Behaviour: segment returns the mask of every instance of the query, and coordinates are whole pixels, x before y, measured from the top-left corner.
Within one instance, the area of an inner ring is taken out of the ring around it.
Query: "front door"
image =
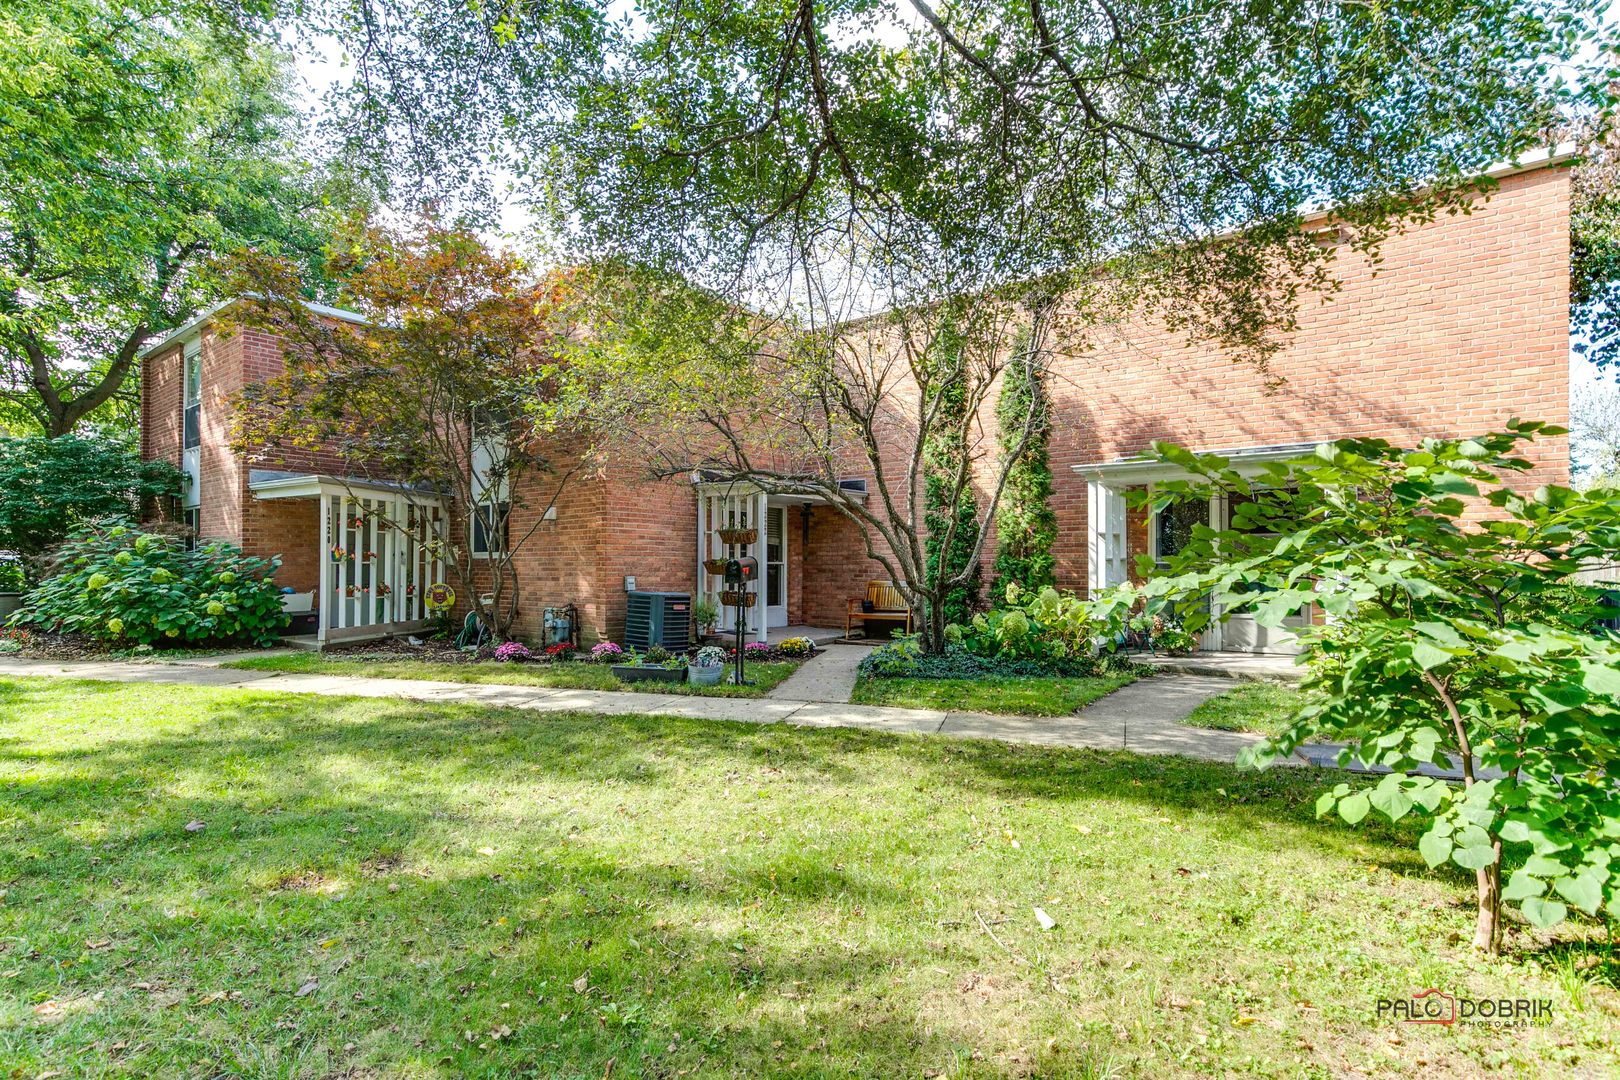
[[[1266,654],[1297,654],[1302,650],[1296,631],[1312,623],[1313,608],[1308,605],[1285,620],[1282,627],[1262,626],[1250,612],[1231,613],[1221,620],[1219,611],[1202,635],[1202,647],[1208,650]],[[1228,497],[1223,495],[1207,500],[1175,502],[1155,514],[1152,524],[1151,542],[1155,560],[1161,560],[1178,551],[1191,536],[1193,527],[1205,525],[1220,531],[1231,527],[1232,505]]]
[[[1303,651],[1296,632],[1312,624],[1314,608],[1308,605],[1284,619],[1282,625],[1275,627],[1262,625],[1251,611],[1230,614],[1225,621],[1213,629],[1219,634],[1217,647],[1223,651],[1295,655]],[[1244,496],[1223,496],[1211,501],[1211,526],[1220,529],[1230,529],[1235,502]]]
[[[768,506],[766,514],[764,584],[766,627],[784,627],[788,625],[787,536],[787,508],[783,506]]]

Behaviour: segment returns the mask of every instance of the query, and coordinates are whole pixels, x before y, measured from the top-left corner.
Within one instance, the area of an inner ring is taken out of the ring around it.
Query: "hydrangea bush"
[[[30,625],[51,632],[83,635],[108,644],[152,644],[173,646],[234,642],[273,645],[288,621],[272,576],[280,561],[248,557],[230,543],[212,542],[188,551],[173,537],[145,532],[123,521],[103,521],[81,529],[60,549],[52,574],[26,597],[23,608],[10,619],[12,626]]]

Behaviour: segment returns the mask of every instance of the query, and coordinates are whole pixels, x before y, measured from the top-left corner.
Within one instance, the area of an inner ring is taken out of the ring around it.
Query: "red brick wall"
[[[1125,328],[1084,357],[1059,360],[1050,381],[1056,419],[1051,441],[1059,584],[1080,590],[1085,583],[1087,485],[1070,467],[1129,455],[1162,438],[1205,451],[1375,434],[1398,441],[1480,432],[1517,415],[1565,424],[1568,416],[1568,173],[1546,168],[1506,179],[1494,197],[1467,216],[1447,217],[1386,241],[1378,267],[1345,250],[1334,271],[1343,288],[1324,303],[1308,297],[1297,330],[1271,365],[1274,388],[1258,370],[1144,324]],[[541,523],[518,560],[522,583],[519,635],[539,638],[543,607],[573,602],[580,607],[583,642],[623,635],[625,575],[635,575],[639,589],[697,592],[694,494],[683,481],[645,481],[634,463],[622,462],[603,475],[575,477],[559,499],[557,521]],[[301,590],[317,571],[314,504],[262,503],[246,499],[247,468],[226,450],[227,400],[245,378],[264,378],[281,368],[277,342],[253,330],[225,342],[204,333],[203,532],[240,541],[255,553],[284,555],[283,580]],[[867,556],[858,529],[828,507],[813,507],[806,542],[801,509],[789,511],[790,621],[842,627],[846,598],[862,596],[867,581],[890,575]],[[179,346],[149,359],[143,368],[143,450],[179,463]],[[1567,444],[1549,439],[1538,448],[1536,483],[1567,477]],[[536,477],[511,525],[515,535],[525,532],[551,496],[548,478]],[[278,463],[282,467],[342,471],[337,459],[318,455]],[[1134,514],[1128,532],[1132,558],[1146,551],[1146,521]],[[983,470],[994,467],[994,447],[987,445]],[[988,580],[993,544],[984,553]]]
[[[181,347],[177,344],[161,353],[147,358],[141,366],[141,451],[144,459],[166,461],[178,467],[181,463],[183,374]]]
[[[207,325],[200,333],[201,365],[199,535],[205,539],[225,539],[242,547],[246,554],[283,559],[275,581],[303,592],[317,587],[320,555],[317,505],[314,500],[256,500],[248,492],[249,471],[258,468],[342,472],[338,456],[319,452],[283,455],[264,461],[242,461],[228,446],[233,413],[232,398],[249,381],[261,381],[283,370],[282,345],[272,335],[246,328],[226,338]],[[183,345],[178,343],[144,360],[141,370],[142,453],[147,458],[181,464]]]
[[[1143,325],[1128,329],[1090,356],[1057,363],[1050,383],[1057,422],[1051,439],[1059,582],[1075,589],[1086,584],[1086,483],[1069,467],[1128,456],[1163,438],[1203,451],[1365,435],[1412,443],[1426,436],[1460,436],[1497,428],[1513,416],[1568,423],[1568,354],[1569,172],[1543,169],[1504,179],[1495,195],[1468,215],[1445,217],[1387,241],[1378,267],[1345,250],[1333,270],[1343,288],[1324,303],[1307,297],[1297,328],[1271,366],[1282,385],[1269,391],[1259,370]],[[1534,483],[1568,480],[1567,439],[1538,440]],[[1133,563],[1146,534],[1133,528],[1130,543]]]

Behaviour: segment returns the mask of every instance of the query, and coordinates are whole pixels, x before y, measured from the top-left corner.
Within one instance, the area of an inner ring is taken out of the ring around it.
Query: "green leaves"
[[[230,545],[214,542],[187,552],[171,537],[102,522],[76,533],[62,549],[66,570],[46,580],[27,596],[13,623],[81,635],[112,644],[186,644],[239,641],[265,645],[274,643],[287,618],[271,576],[278,563],[246,556]],[[226,576],[233,580],[223,589],[218,583]]]
[[[1366,792],[1358,792],[1339,800],[1337,808],[1340,815],[1346,822],[1353,825],[1358,823],[1366,817],[1370,807],[1370,798]]]
[[[1337,619],[1308,636],[1309,690],[1322,703],[1303,716],[1287,738],[1340,742],[1363,759],[1396,770],[1363,793],[1340,783],[1318,801],[1317,809],[1356,823],[1371,809],[1398,821],[1418,810],[1435,818],[1417,843],[1426,864],[1482,871],[1528,855],[1505,893],[1540,925],[1551,925],[1571,910],[1595,912],[1620,900],[1607,866],[1620,857],[1620,800],[1610,778],[1620,773],[1620,642],[1592,628],[1597,600],[1563,579],[1575,566],[1620,542],[1620,499],[1610,492],[1549,486],[1527,496],[1515,486],[1528,458],[1520,450],[1539,426],[1532,423],[1466,440],[1427,439],[1420,449],[1404,451],[1371,442],[1289,463],[1273,488],[1253,488],[1244,522],[1308,520],[1283,543],[1230,529],[1146,586],[1168,597],[1242,597],[1229,582],[1319,581],[1350,599],[1324,602]],[[1456,765],[1464,738],[1473,753],[1475,780],[1468,786],[1403,775],[1420,761]],[[1474,522],[1461,496],[1478,492],[1493,510],[1490,519]],[[1215,471],[1204,495],[1233,490],[1233,477]]]
[[[1401,782],[1402,778],[1392,773],[1387,776],[1371,793],[1369,798],[1372,805],[1392,821],[1398,821],[1414,807],[1413,799],[1402,789]]]
[[[1434,868],[1444,864],[1451,856],[1454,845],[1448,833],[1441,833],[1438,822],[1420,838],[1418,847],[1421,855],[1429,867]]]
[[[1521,909],[1532,924],[1541,929],[1548,929],[1560,922],[1567,916],[1568,908],[1561,902],[1538,898],[1529,898],[1522,902]]]

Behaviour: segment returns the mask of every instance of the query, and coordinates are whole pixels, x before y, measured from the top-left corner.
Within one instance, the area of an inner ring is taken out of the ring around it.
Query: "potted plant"
[[[688,661],[687,670],[689,682],[695,685],[710,686],[719,684],[725,670],[727,657],[725,650],[718,646],[710,645],[699,649]]]
[[[751,608],[755,605],[756,593],[742,590],[724,590],[719,595],[721,603],[727,607],[740,606],[747,608]]]
[[[692,620],[697,629],[700,638],[712,634],[718,622],[720,613],[717,604],[706,594],[692,605]]]
[[[712,558],[704,561],[703,565],[706,572],[712,575],[719,576],[723,575],[729,560],[725,558]]]
[[[1163,650],[1171,656],[1187,656],[1193,652],[1197,643],[1193,635],[1175,622],[1165,619],[1161,616],[1154,616],[1152,625],[1151,642],[1153,648]]]
[[[756,541],[758,534],[756,529],[750,528],[722,528],[717,531],[723,544],[734,546],[744,546],[751,545]]]
[[[683,683],[688,675],[686,665],[662,646],[654,645],[643,655],[639,655],[632,649],[627,654],[632,663],[612,665],[611,672],[618,678],[626,683],[647,682]]]

